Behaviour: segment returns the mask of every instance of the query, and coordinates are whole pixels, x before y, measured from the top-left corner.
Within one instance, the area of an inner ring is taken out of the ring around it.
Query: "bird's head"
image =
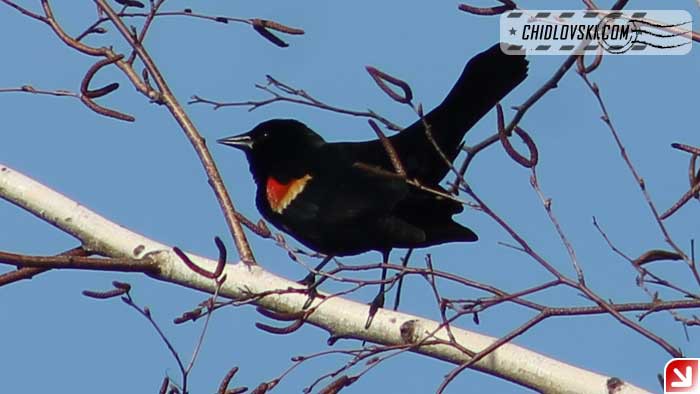
[[[256,179],[274,174],[285,173],[292,169],[301,170],[300,165],[310,162],[309,158],[315,156],[314,150],[322,146],[325,142],[322,137],[302,123],[292,119],[273,119],[261,123],[248,132],[241,134],[219,139],[218,143],[240,149],[244,151],[249,162],[251,171]]]

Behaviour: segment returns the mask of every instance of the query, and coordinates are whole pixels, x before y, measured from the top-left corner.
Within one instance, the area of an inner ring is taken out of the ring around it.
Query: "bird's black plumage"
[[[288,120],[272,120],[261,124],[242,139],[252,141],[252,148],[244,148],[257,185],[256,205],[265,218],[310,248],[328,255],[340,256],[357,254],[371,250],[388,250],[395,247],[420,247],[452,241],[474,241],[478,238],[472,231],[452,221],[451,216],[461,210],[461,205],[453,201],[419,189],[407,183],[405,179],[387,171],[374,171],[356,163],[351,151],[343,152],[331,143],[324,142],[320,136],[299,122]],[[234,142],[240,142],[242,137],[235,137]]]
[[[474,56],[466,65],[457,81],[444,100],[424,117],[431,128],[431,134],[446,157],[451,161],[456,158],[464,135],[503,98],[526,78],[528,63],[524,55],[506,55],[500,49],[500,44],[496,44],[487,50]],[[415,178],[426,184],[438,184],[445,176],[450,169],[427,138],[422,120],[418,120],[399,133],[389,137],[405,168],[409,178]],[[336,150],[349,152],[358,161],[379,166],[393,172],[393,167],[379,139],[362,142],[349,142],[333,144]]]
[[[301,122],[291,119],[275,119],[261,123],[248,133],[218,140],[223,144],[244,149],[257,185],[256,205],[265,218],[312,249],[330,255],[350,255],[372,250],[385,250],[397,247],[423,247],[447,242],[474,241],[478,238],[472,231],[454,222],[450,217],[463,209],[458,203],[415,188],[399,177],[368,170],[357,163],[378,167],[387,172],[394,171],[386,151],[380,141],[326,143],[324,139]],[[455,85],[441,104],[426,115],[425,119],[430,126],[433,137],[444,154],[452,161],[456,157],[464,134],[499,101],[527,76],[527,63],[524,57],[503,54],[498,44],[470,59]],[[399,133],[389,138],[409,177],[435,189],[449,168],[426,136],[423,122],[419,120]],[[270,198],[295,182],[302,189],[284,208],[271,206]]]
[[[471,230],[453,221],[451,217],[463,209],[457,202],[417,188],[396,174],[386,151],[381,141],[327,143],[324,139],[301,122],[291,119],[274,119],[259,124],[248,133],[221,139],[220,143],[242,149],[246,154],[257,187],[256,204],[263,217],[310,248],[331,256],[351,255],[373,250],[381,251],[386,259],[391,248],[408,248],[423,247],[449,242],[469,242],[477,240],[477,235]],[[528,64],[524,57],[504,55],[498,44],[469,60],[458,80],[443,102],[425,116],[433,137],[445,156],[451,161],[455,160],[465,133],[509,92],[526,78]],[[426,136],[423,121],[419,120],[389,139],[406,171],[407,179],[417,179],[422,185],[441,190],[439,183],[450,168]]]

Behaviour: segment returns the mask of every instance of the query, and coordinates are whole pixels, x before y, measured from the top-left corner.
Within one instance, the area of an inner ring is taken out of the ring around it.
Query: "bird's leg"
[[[381,282],[379,292],[370,305],[369,314],[368,318],[365,325],[365,329],[368,329],[378,309],[384,307],[385,297],[385,282],[387,274],[386,266],[382,268]],[[382,251],[383,264],[388,264],[389,258],[390,250],[385,250],[387,251]]]
[[[314,285],[315,283],[316,272],[320,271],[334,256],[326,256],[309,274],[302,279],[296,282],[303,285],[310,286]]]
[[[401,275],[398,282],[397,286],[397,290],[393,310],[397,310],[400,303],[401,293],[404,276],[402,275]],[[413,251],[412,247],[411,249],[408,249],[408,251],[405,256],[402,262],[402,266],[405,268],[407,265],[411,255]]]
[[[304,285],[308,287],[314,284],[315,282],[315,272],[310,272],[309,274],[302,279],[296,282],[303,285]]]
[[[320,271],[334,256],[328,255],[315,267],[313,271],[308,274],[308,275],[298,282],[299,283],[308,287],[308,293],[309,297],[305,304],[304,303],[303,309],[308,308],[317,295],[316,289],[324,280],[325,282],[326,277],[321,278],[319,281],[316,281],[316,272]]]

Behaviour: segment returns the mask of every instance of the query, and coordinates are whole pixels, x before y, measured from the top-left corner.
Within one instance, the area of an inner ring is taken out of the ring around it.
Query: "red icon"
[[[700,358],[674,358],[666,364],[664,372],[664,393],[691,393],[700,394],[699,374],[700,372]]]

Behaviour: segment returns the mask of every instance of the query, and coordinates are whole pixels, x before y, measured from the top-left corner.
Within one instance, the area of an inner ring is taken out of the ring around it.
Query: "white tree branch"
[[[108,256],[139,258],[148,255],[158,263],[161,269],[157,279],[212,293],[215,287],[214,282],[192,271],[173,253],[171,248],[133,232],[106,219],[76,202],[0,163],[0,197],[22,208],[79,239],[85,248]],[[608,386],[612,378],[566,364],[512,344],[505,344],[475,364],[476,369],[546,393],[648,393],[626,382],[612,391]],[[441,323],[412,315],[380,309],[368,330],[364,328],[368,310],[367,305],[337,297],[325,300],[306,321],[337,336],[356,338],[386,345],[405,344],[409,341],[419,342],[429,337],[429,333],[436,332],[431,338],[449,341],[446,331],[438,328]],[[240,263],[227,265],[224,271],[228,278],[219,291],[220,296],[238,300],[248,298],[251,293],[261,293],[301,286],[296,283],[272,274],[259,266],[250,266]],[[266,296],[255,303],[261,306],[282,313],[292,313],[300,311],[307,298],[306,294],[286,293]],[[415,352],[456,364],[462,364],[469,361],[469,356],[452,345],[439,344],[416,346]],[[460,346],[477,352],[492,343],[496,339],[452,326],[452,332]],[[205,269],[214,270],[216,262],[202,257],[190,255],[194,262]]]

